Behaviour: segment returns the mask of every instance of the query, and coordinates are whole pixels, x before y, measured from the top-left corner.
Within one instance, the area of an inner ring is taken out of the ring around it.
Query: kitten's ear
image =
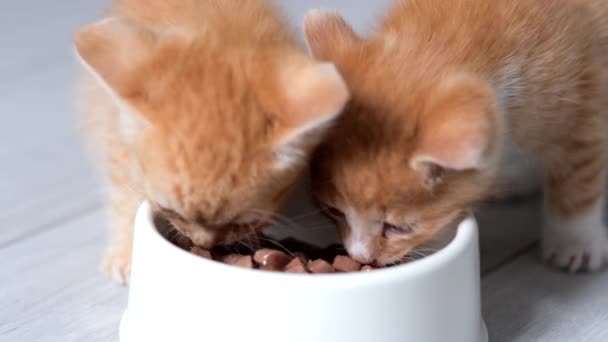
[[[310,50],[313,56],[321,60],[328,60],[335,61],[339,59],[342,54],[361,40],[348,23],[338,14],[334,12],[319,10],[311,10],[306,14],[304,23],[306,39]]]
[[[275,146],[278,158],[279,168],[285,168],[302,161],[306,151],[319,142],[339,115],[350,97],[348,89],[346,84],[332,63],[324,63],[308,62],[305,66],[292,70],[289,74],[284,76],[281,86],[284,102],[283,109],[284,113],[280,119],[279,139]]]
[[[492,90],[484,81],[464,75],[458,75],[443,81],[435,91],[425,112],[420,118],[418,142],[410,164],[412,168],[422,173],[427,183],[432,184],[439,182],[446,171],[461,171],[480,170],[491,162],[499,140],[499,132],[497,110]]]
[[[95,76],[112,94],[127,97],[136,92],[133,82],[133,73],[155,47],[157,43],[157,36],[152,32],[133,23],[126,19],[117,17],[111,17],[85,27],[78,32],[73,40],[78,58],[85,68]]]

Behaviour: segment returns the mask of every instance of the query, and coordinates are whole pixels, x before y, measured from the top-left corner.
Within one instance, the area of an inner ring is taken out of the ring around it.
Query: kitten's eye
[[[403,226],[399,226],[386,222],[383,225],[383,236],[386,237],[390,235],[408,235],[413,233],[414,231],[413,227],[411,225]]]
[[[336,219],[343,219],[345,218],[345,214],[343,212],[336,208],[335,207],[327,206],[326,208],[326,212],[331,216]]]

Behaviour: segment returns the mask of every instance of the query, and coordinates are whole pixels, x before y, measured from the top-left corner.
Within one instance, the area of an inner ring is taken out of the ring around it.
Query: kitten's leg
[[[136,211],[141,202],[141,196],[133,190],[127,178],[118,170],[114,170],[111,177],[111,192],[110,196],[111,206],[111,229],[110,242],[101,263],[102,271],[115,281],[124,285],[128,284],[130,275],[131,265],[131,258],[133,238],[133,227]]]
[[[605,145],[601,132],[595,135],[587,133],[579,133],[580,137],[572,137],[569,142],[564,142],[556,162],[548,166],[545,175],[545,222],[543,227],[542,236],[543,257],[558,267],[568,269],[571,273],[584,270],[597,271],[607,259],[608,253],[608,235],[603,218],[603,211],[605,202],[606,160]]]

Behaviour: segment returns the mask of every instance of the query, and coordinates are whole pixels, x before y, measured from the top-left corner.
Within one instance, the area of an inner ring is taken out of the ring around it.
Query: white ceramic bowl
[[[143,203],[137,215],[129,303],[120,327],[120,342],[162,341],[257,342],[483,342],[488,340],[480,311],[480,287],[477,225],[473,218],[469,218],[460,224],[455,237],[445,248],[430,256],[405,265],[366,273],[315,275],[286,274],[243,269],[214,262],[190,254],[172,245],[155,229],[149,205]]]

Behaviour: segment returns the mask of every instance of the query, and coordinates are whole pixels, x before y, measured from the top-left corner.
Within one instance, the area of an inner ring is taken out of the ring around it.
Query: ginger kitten
[[[77,55],[87,71],[82,84],[89,133],[100,152],[111,186],[110,198],[113,221],[111,242],[103,262],[103,269],[117,282],[127,282],[130,268],[133,220],[138,204],[147,199],[156,211],[168,218],[177,229],[201,246],[228,243],[242,238],[270,221],[282,198],[306,164],[311,151],[319,142],[348,99],[346,85],[332,64],[314,62],[298,44],[277,10],[262,0],[182,0],[168,1],[146,0],[119,0],[113,4],[107,18],[82,29],[75,37]]]
[[[449,223],[492,194],[505,166],[506,156],[519,153],[536,159],[543,170],[546,218],[542,231],[543,256],[555,265],[572,271],[597,270],[606,261],[608,248],[606,227],[602,220],[605,192],[608,95],[608,2],[597,0],[450,0],[401,0],[395,4],[376,32],[365,38],[358,36],[338,14],[313,11],[306,18],[306,36],[313,54],[320,59],[334,62],[350,87],[352,98],[335,129],[319,149],[313,161],[313,185],[316,198],[337,222],[349,253],[360,262],[397,263],[413,248],[430,240]]]

